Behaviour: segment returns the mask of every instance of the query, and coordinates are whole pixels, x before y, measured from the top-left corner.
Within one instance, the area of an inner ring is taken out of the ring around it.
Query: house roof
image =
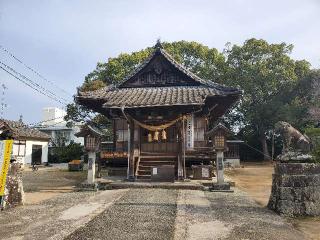
[[[208,97],[215,96],[231,96],[231,102],[234,102],[238,99],[242,92],[238,89],[215,83],[209,80],[205,80],[197,76],[176,61],[158,44],[157,44],[153,53],[138,67],[130,74],[117,86],[108,86],[95,91],[85,92],[79,91],[78,95],[76,98],[79,103],[83,105],[87,105],[92,107],[92,102],[99,102],[100,106],[105,109],[112,108],[131,108],[157,106],[192,105],[203,105]],[[141,86],[137,87],[127,84],[134,79],[142,70],[146,68],[151,61],[160,56],[167,60],[172,67],[192,82],[191,86],[162,86],[158,87],[146,86],[148,87]],[[229,102],[227,106],[231,106]]]
[[[23,139],[27,140],[28,139],[37,139],[46,140],[46,141],[50,139],[50,136],[36,129],[31,128],[24,124],[23,122],[19,121],[8,120],[4,119],[0,119],[0,128],[3,132],[2,131],[1,135],[6,134],[15,139]]]

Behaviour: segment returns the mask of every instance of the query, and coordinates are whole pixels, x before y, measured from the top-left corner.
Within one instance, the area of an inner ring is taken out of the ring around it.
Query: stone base
[[[210,191],[229,191],[230,189],[230,184],[229,182],[226,182],[222,183],[213,183],[210,189]]]
[[[90,183],[85,182],[81,183],[78,187],[78,190],[81,191],[98,191],[99,187],[98,189],[98,183]]]
[[[272,190],[268,204],[268,208],[287,216],[320,216],[320,164],[312,163],[277,163],[275,166],[275,172],[273,175]]]

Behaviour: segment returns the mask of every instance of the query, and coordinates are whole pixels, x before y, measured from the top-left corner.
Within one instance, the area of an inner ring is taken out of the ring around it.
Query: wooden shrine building
[[[209,80],[204,80],[192,73],[183,66],[175,61],[162,47],[159,41],[155,46],[152,54],[134,71],[116,86],[109,86],[95,91],[85,92],[79,91],[76,99],[78,103],[104,115],[113,120],[114,139],[112,152],[105,153],[105,157],[128,157],[128,179],[149,179],[151,174],[151,167],[161,164],[166,165],[171,165],[175,167],[176,179],[183,179],[186,175],[186,159],[193,159],[197,160],[208,159],[208,141],[204,136],[210,122],[216,121],[238,100],[241,94],[240,90],[215,83]]]

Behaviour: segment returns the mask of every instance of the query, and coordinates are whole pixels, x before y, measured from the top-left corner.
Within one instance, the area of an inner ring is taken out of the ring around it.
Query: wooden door
[[[40,165],[42,162],[42,145],[32,145],[32,165]]]

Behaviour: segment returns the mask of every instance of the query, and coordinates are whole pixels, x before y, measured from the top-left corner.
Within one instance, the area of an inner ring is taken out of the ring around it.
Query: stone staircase
[[[147,181],[151,180],[151,173],[152,167],[154,167],[164,165],[170,165],[174,166],[175,165],[176,157],[174,156],[140,156],[140,159],[138,160],[136,172],[136,180]]]

